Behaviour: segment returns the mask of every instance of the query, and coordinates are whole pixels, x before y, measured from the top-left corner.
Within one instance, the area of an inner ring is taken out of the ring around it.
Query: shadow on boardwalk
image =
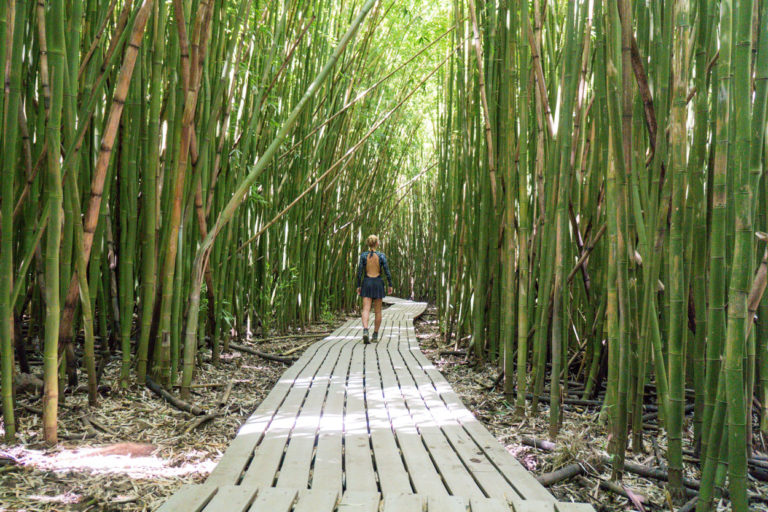
[[[311,346],[285,374],[245,424],[205,483],[185,487],[159,509],[164,511],[263,511],[267,512],[398,511],[505,511],[534,511],[583,512],[594,510],[588,505],[559,503],[497,441],[463,405],[441,374],[437,371],[418,348],[412,320],[424,312],[426,304],[387,297],[390,307],[384,311],[379,343],[365,345],[361,343],[362,327],[358,319],[350,320],[327,337]]]

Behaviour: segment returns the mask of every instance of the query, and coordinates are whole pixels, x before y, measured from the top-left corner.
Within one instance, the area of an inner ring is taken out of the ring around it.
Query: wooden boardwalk
[[[387,297],[390,307],[384,311],[379,343],[363,345],[361,320],[350,320],[326,338],[312,345],[286,372],[240,431],[205,483],[184,487],[161,507],[160,511],[293,512],[502,512],[591,512],[592,506],[559,502],[472,416],[444,378],[419,349],[412,320],[424,311],[426,304]]]

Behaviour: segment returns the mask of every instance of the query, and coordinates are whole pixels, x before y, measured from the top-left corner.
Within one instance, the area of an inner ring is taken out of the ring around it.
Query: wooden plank
[[[583,503],[556,502],[555,507],[558,512],[595,512],[595,509],[591,505]]]
[[[296,499],[297,493],[297,489],[275,488],[264,488],[258,495],[256,499],[248,510],[248,512],[290,512]]]
[[[399,326],[394,324],[390,336],[376,347],[380,371],[382,387],[386,406],[390,416],[395,435],[413,486],[418,493],[429,495],[447,495],[448,492],[426,449],[404,402],[391,361],[389,347],[399,342]]]
[[[288,437],[295,424],[303,402],[311,387],[315,376],[327,359],[328,349],[334,344],[330,339],[297,377],[285,400],[276,412],[274,418],[267,429],[262,440],[257,447],[248,468],[242,478],[241,485],[268,487],[272,486],[283,455]]]
[[[408,350],[407,324],[412,323],[408,320],[401,322],[401,331],[400,342],[396,345],[390,345],[389,352],[391,360],[400,384],[400,389],[411,416],[433,460],[452,495],[486,497],[448,441],[439,427],[437,422],[421,397],[408,367],[400,353],[400,347]]]
[[[322,349],[330,340],[324,339],[312,345],[304,353],[281,377],[273,389],[261,403],[256,410],[240,428],[237,435],[223,456],[206,481],[215,484],[235,484],[239,482],[242,473],[252,456],[254,449],[261,440],[265,431],[274,418],[280,405],[288,394],[299,374],[312,360],[317,351]]]
[[[328,350],[325,360],[313,379],[311,387],[300,410],[293,428],[290,432],[284,457],[280,467],[276,487],[305,488],[309,487],[310,468],[319,425],[331,375],[339,360],[339,354],[343,346],[350,342],[344,341],[335,341]]]
[[[419,349],[415,334],[410,332],[406,328],[407,344],[399,344],[400,354],[407,365],[416,384],[417,389],[422,399],[425,403],[435,423],[447,438],[451,446],[477,482],[485,495],[502,499],[520,497],[516,490],[502,475],[455,418],[445,403],[440,398],[432,382],[414,355]]]
[[[257,494],[258,488],[230,485],[220,486],[216,494],[204,509],[205,512],[246,512]]]
[[[555,504],[553,501],[523,500],[515,499],[510,501],[511,507],[514,512],[555,512]]]
[[[344,494],[337,510],[337,512],[379,512],[379,504],[382,496],[378,493],[373,493],[354,491],[349,491],[344,493]]]
[[[313,489],[305,489],[300,491],[297,503],[294,507],[293,512],[334,512],[338,500],[338,493],[334,491],[330,491]]]
[[[318,439],[313,467],[312,489],[321,489],[333,491],[341,494],[343,487],[342,442],[344,406],[346,391],[346,381],[353,347],[357,344],[357,340],[346,340],[340,353],[339,360],[331,376],[329,392],[325,404],[319,426]]]
[[[383,512],[423,512],[423,498],[421,495],[411,494],[390,494],[388,495],[384,495],[383,506]]]
[[[365,392],[363,384],[364,366],[364,347],[363,343],[357,343],[353,348],[347,384],[346,405],[344,420],[344,448],[345,490],[374,492],[378,490],[373,464],[365,405]]]
[[[468,498],[455,496],[429,496],[427,510],[429,512],[467,512],[469,504]]]
[[[382,493],[414,493],[393,431],[392,424],[384,398],[378,366],[378,357],[375,345],[370,345],[365,348],[365,381],[368,421],[371,434],[371,439],[378,477]],[[381,335],[382,342],[391,336],[392,326],[389,320],[385,319],[382,324]]]
[[[186,485],[173,495],[159,508],[157,512],[175,512],[181,510],[192,512],[200,512],[207,505],[218,489],[218,486],[206,483],[204,484],[196,484]]]
[[[470,498],[470,508],[471,512],[508,512],[513,511],[505,500],[493,498]]]
[[[447,381],[426,358],[421,351],[411,351],[429,377],[439,395],[453,415],[497,469],[503,474],[512,487],[527,500],[536,500],[554,502],[555,498],[521,465],[471,413],[464,405],[455,393]]]

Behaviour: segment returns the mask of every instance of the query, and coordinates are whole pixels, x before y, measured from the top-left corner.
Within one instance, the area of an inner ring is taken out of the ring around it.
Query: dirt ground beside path
[[[500,371],[494,364],[470,365],[462,355],[440,355],[441,350],[451,350],[453,346],[443,346],[434,307],[430,307],[415,323],[416,334],[422,350],[448,380],[466,406],[523,465],[536,476],[559,469],[569,464],[582,462],[588,475],[569,479],[548,488],[558,500],[591,503],[598,512],[642,510],[627,498],[601,488],[601,483],[610,479],[610,467],[600,467],[599,461],[608,446],[608,433],[599,419],[599,409],[575,406],[564,406],[563,423],[555,452],[545,452],[522,444],[522,438],[535,438],[548,440],[548,405],[541,403],[539,416],[530,418],[530,402],[527,402],[529,417],[522,419],[514,416],[514,405],[505,399],[500,382],[495,387]],[[669,505],[664,487],[657,481],[626,473],[622,482],[623,486],[641,499],[644,510],[676,510]],[[647,453],[639,454],[627,453],[627,461],[659,468],[658,460],[663,460],[666,438],[660,434],[653,439],[645,438]],[[749,492],[768,497],[768,486],[752,480]],[[693,464],[686,463],[686,477],[699,479],[698,471]],[[750,511],[768,511],[768,505],[752,502]],[[722,511],[730,510],[730,502],[720,501],[717,510]]]
[[[105,369],[100,406],[89,412],[85,390],[68,395],[60,411],[59,433],[61,441],[57,448],[47,449],[41,440],[41,417],[34,410],[40,407],[39,399],[30,395],[20,395],[19,400],[26,408],[19,407],[19,443],[15,445],[0,444],[0,511],[153,511],[184,484],[203,482],[219,460],[241,425],[257,407],[289,365],[263,359],[255,355],[233,352],[224,355],[218,369],[211,364],[208,355],[195,379],[191,402],[208,411],[215,410],[225,391],[227,383],[233,382],[231,394],[221,410],[222,416],[194,427],[196,417],[176,409],[143,386],[120,392],[115,384],[119,375],[119,354]],[[283,339],[267,342],[237,340],[242,344],[270,354],[298,356],[310,345],[344,322],[347,318],[338,318],[332,325],[319,323],[290,334],[317,334],[316,338]],[[90,428],[82,419],[83,415],[91,420]]]

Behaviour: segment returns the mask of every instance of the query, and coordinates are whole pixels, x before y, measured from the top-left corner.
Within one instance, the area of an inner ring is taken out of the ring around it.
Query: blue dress
[[[392,279],[385,255],[379,251],[365,251],[360,255],[357,272],[357,283],[361,291],[360,293],[362,297],[368,297],[374,299],[380,299],[386,296],[386,292],[381,274],[375,277],[370,277],[365,274],[366,262],[369,255],[376,254],[378,257],[381,270],[383,270],[386,276],[390,287],[392,287],[393,283]]]

